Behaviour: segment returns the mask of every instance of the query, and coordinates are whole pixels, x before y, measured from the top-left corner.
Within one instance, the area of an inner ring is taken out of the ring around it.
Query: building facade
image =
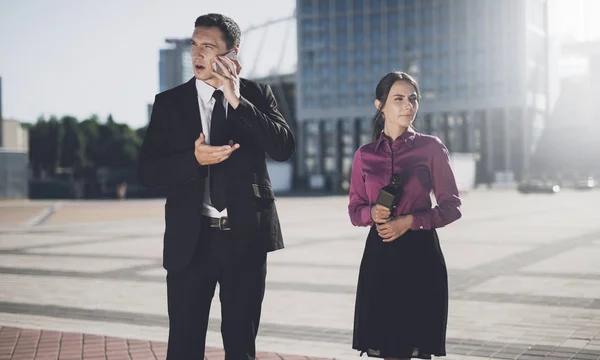
[[[3,145],[2,143],[3,135],[3,131],[2,133],[3,125],[3,121],[2,102],[2,77],[0,77],[0,149]]]
[[[600,92],[600,40],[580,42],[567,42],[561,48],[561,65],[560,90],[558,94],[539,144],[536,148],[532,164],[537,172],[560,181],[564,180],[583,179],[590,176],[600,177],[600,125],[598,118],[600,111],[600,105],[595,96]]]
[[[319,188],[335,192],[347,189],[353,155],[358,146],[371,141],[374,93],[377,82],[388,72],[398,70],[407,72],[419,79],[422,95],[420,112],[415,123],[416,130],[440,137],[452,153],[474,153],[477,159],[476,178],[477,183],[508,182],[518,179],[528,170],[528,159],[543,128],[549,105],[549,89],[548,5],[545,0],[330,0],[297,0],[297,34],[298,60],[296,100],[299,142],[297,174],[306,188]]]
[[[20,122],[3,118],[2,109],[2,84],[0,79],[0,199],[20,199],[27,198],[28,194],[28,161],[29,135],[27,130],[23,128]]]
[[[190,38],[186,38],[176,39],[170,38],[165,40],[167,47],[159,51],[159,93],[175,87],[189,80],[194,76],[191,59],[191,55]]]

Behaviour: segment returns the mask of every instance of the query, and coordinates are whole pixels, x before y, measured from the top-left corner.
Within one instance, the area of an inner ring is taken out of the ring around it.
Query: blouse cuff
[[[430,225],[425,221],[424,214],[413,214],[413,219],[412,230],[430,230]]]
[[[372,226],[374,223],[371,217],[371,206],[369,205],[367,205],[363,207],[360,214],[361,214],[361,218],[362,222],[368,226]]]

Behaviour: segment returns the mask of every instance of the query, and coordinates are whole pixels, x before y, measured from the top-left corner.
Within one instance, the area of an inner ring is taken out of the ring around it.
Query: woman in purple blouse
[[[461,202],[450,163],[448,151],[439,138],[416,132],[412,126],[418,111],[420,94],[417,82],[407,73],[393,72],[383,77],[377,86],[375,104],[377,111],[374,120],[374,140],[358,149],[353,160],[348,210],[352,224],[356,226],[370,226],[359,274],[354,323],[353,348],[372,357],[392,359],[407,359],[414,358],[431,359],[431,355],[444,356],[448,305],[447,269],[435,229],[461,218]],[[380,190],[390,184],[392,177],[398,185],[394,187],[399,195],[391,209],[377,203]],[[437,204],[433,209],[430,194],[433,190]]]

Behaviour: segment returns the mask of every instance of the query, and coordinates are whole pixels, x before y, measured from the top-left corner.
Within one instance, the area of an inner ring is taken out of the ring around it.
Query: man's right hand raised
[[[232,153],[236,150],[240,148],[240,144],[234,144],[231,140],[229,145],[215,146],[207,145],[205,142],[205,137],[202,132],[199,137],[195,142],[195,155],[197,162],[201,165],[211,165],[223,162],[224,161],[229,158]]]

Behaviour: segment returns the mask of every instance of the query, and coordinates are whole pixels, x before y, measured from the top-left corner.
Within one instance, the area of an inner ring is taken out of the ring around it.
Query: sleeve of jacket
[[[167,102],[165,98],[157,94],[152,110],[151,119],[146,132],[140,152],[138,164],[138,180],[144,186],[149,187],[178,185],[195,180],[200,177],[207,177],[207,171],[206,166],[200,166],[195,158],[194,149],[194,144],[190,144],[189,149],[175,153],[170,153],[168,146],[168,128],[169,114],[167,106]]]
[[[266,104],[261,109],[244,97],[240,97],[240,102],[234,113],[238,116],[243,128],[270,157],[277,161],[286,161],[291,157],[295,150],[295,139],[287,123],[277,107],[277,103],[270,86],[265,85],[263,89]]]

